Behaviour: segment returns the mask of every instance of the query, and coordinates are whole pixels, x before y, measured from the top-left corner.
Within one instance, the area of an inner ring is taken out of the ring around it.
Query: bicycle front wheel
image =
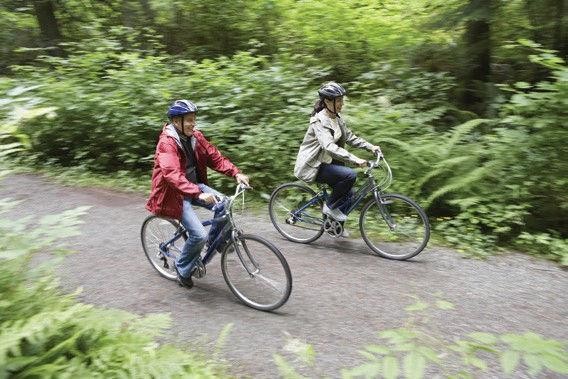
[[[322,212],[323,202],[315,197],[318,195],[310,188],[304,185],[293,183],[289,183],[280,186],[272,193],[269,204],[269,213],[271,221],[280,234],[290,241],[302,243],[309,243],[318,239],[323,234],[323,217]]]
[[[427,244],[430,236],[430,228],[427,216],[420,206],[410,199],[404,196],[395,194],[382,195],[382,202],[380,206],[373,197],[362,209],[359,222],[360,231],[364,240],[374,253],[389,259],[402,260],[412,258],[421,252]]]
[[[141,237],[143,249],[147,258],[154,268],[164,277],[171,280],[175,280],[177,275],[174,266],[176,257],[181,254],[181,250],[185,242],[186,237],[185,235],[174,242],[167,247],[169,256],[163,254],[160,250],[160,244],[166,242],[174,236],[179,226],[178,222],[168,219],[153,215],[147,217],[143,223],[141,230]]]
[[[221,258],[222,272],[225,280],[234,295],[246,305],[258,310],[269,311],[279,308],[288,300],[292,289],[292,278],[289,266],[283,255],[274,245],[258,236],[250,235],[241,235],[228,245]]]

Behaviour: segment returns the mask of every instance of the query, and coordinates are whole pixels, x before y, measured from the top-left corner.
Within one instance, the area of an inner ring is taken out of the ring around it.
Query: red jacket
[[[154,166],[152,176],[152,190],[146,208],[151,212],[158,215],[177,219],[181,219],[182,214],[184,197],[197,197],[201,192],[198,186],[187,179],[185,174],[186,160],[177,132],[172,125],[167,124],[160,135],[154,159]],[[235,176],[241,171],[226,158],[205,138],[201,132],[194,130],[192,142],[196,163],[196,172],[203,183],[208,185],[207,176],[207,166],[228,176]]]

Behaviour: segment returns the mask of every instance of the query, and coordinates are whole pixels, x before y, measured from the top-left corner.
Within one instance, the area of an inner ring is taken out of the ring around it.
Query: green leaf
[[[470,337],[480,342],[487,344],[493,344],[497,342],[497,339],[493,334],[480,332],[475,332],[469,334]]]
[[[381,355],[385,355],[391,353],[391,350],[388,348],[384,346],[378,345],[370,345],[365,347],[365,349],[370,352]]]
[[[516,94],[512,96],[511,101],[514,104],[518,106],[526,106],[531,104],[530,100],[524,95],[522,94]]]
[[[342,377],[345,378],[359,377],[372,378],[378,377],[382,370],[382,362],[372,362],[370,363],[366,363],[351,369],[346,369],[342,370]]]
[[[307,378],[299,374],[291,364],[279,354],[273,354],[273,358],[282,377],[289,379],[307,379]]]
[[[513,85],[517,88],[520,89],[527,89],[531,88],[531,85],[529,83],[522,81],[521,82],[517,82]]]
[[[437,300],[436,303],[436,305],[439,309],[446,310],[454,309],[455,307],[453,303],[443,300]]]
[[[535,376],[542,370],[542,362],[537,355],[527,354],[523,356],[523,360],[528,367],[529,369],[528,371],[530,375]]]
[[[429,304],[420,300],[417,301],[417,302],[404,308],[406,312],[419,312],[424,310],[428,308],[429,306]]]
[[[561,356],[557,356],[552,354],[542,354],[542,360],[543,364],[549,369],[554,372],[564,374],[568,374],[568,355],[565,351]]]
[[[441,362],[441,360],[437,353],[431,348],[423,346],[419,347],[418,346],[417,352],[419,353],[427,359],[438,364],[442,363]]]
[[[215,354],[220,354],[222,349],[223,349],[230,334],[234,324],[232,323],[227,323],[222,329],[217,338],[217,340],[215,344]]]
[[[395,357],[391,356],[388,356],[383,359],[383,374],[386,379],[392,379],[396,378],[399,374],[399,365],[398,361]]]
[[[510,350],[505,352],[501,355],[501,366],[503,370],[506,374],[511,374],[516,368],[519,363],[520,359],[520,352]]]
[[[316,354],[314,349],[312,345],[306,343],[296,338],[290,338],[287,343],[284,347],[284,350],[289,352],[293,354],[297,357],[303,362],[311,366],[315,363],[315,358]]]
[[[416,352],[412,352],[404,357],[404,370],[406,378],[413,379],[419,379],[423,377],[426,364],[426,359],[420,354]]]

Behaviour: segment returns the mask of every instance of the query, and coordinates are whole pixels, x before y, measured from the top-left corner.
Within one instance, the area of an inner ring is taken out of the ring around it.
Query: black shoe
[[[183,277],[180,273],[177,268],[177,266],[175,263],[173,264],[177,275],[177,277],[176,279],[179,285],[188,288],[192,288],[193,286],[193,282],[191,276],[187,278]]]

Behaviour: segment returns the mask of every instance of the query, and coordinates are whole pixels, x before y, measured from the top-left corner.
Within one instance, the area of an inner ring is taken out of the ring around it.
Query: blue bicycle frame
[[[212,244],[210,244],[204,256],[201,260],[204,265],[208,264],[214,256],[216,250],[224,238],[222,237],[227,237],[228,232],[232,225],[228,224],[223,227],[223,228],[218,234],[215,238]],[[180,223],[178,228],[175,233],[173,237],[169,240],[160,244],[159,246],[160,250],[164,255],[174,259],[174,261],[176,257],[170,253],[168,247],[180,238],[185,235],[187,235],[187,232],[184,226]],[[202,226],[212,226],[227,220],[228,217],[225,213],[222,217],[215,218],[202,222]]]
[[[390,216],[383,206],[384,203],[381,197],[382,191],[388,187],[392,181],[392,173],[389,166],[385,162],[387,173],[387,177],[378,185],[375,178],[372,174],[372,169],[378,166],[382,156],[378,156],[376,161],[371,163],[365,174],[367,180],[354,194],[350,194],[350,206],[342,212],[347,215],[353,211],[358,206],[360,202],[364,200],[369,193],[372,192],[376,201],[379,206],[379,210],[391,228],[393,223]],[[305,209],[319,202],[325,202],[329,197],[326,188],[323,185],[321,191],[299,208],[293,211],[291,214],[293,218],[318,225],[322,225],[322,219],[304,214],[303,213]]]

